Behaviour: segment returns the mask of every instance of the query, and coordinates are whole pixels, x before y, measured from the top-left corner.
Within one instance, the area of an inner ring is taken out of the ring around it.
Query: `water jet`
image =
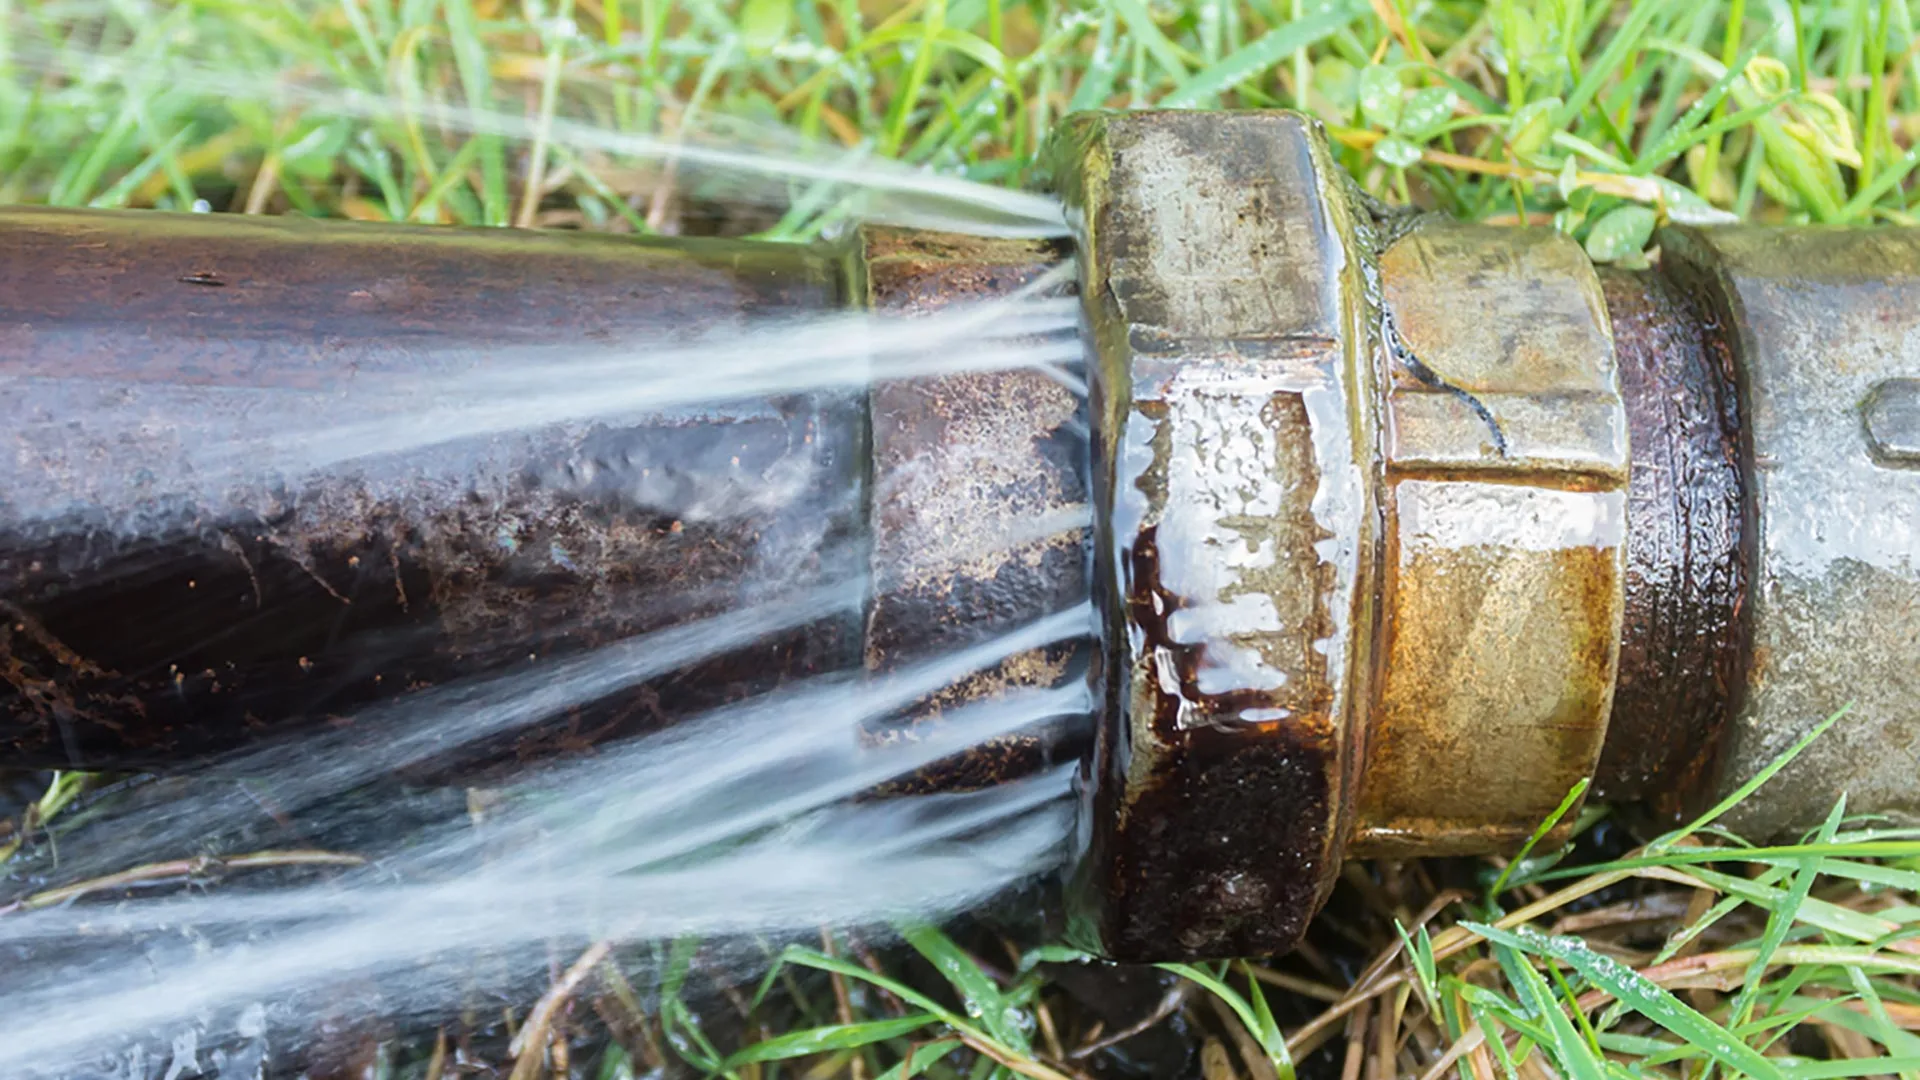
[[[536,757],[648,730],[806,676],[856,668],[880,678],[1094,600],[1093,642],[1046,639],[920,702],[916,716],[1089,680],[1092,730],[1002,738],[916,775],[911,790],[976,789],[1084,754],[1069,924],[1076,942],[1122,961],[1273,953],[1295,944],[1346,858],[1511,850],[1585,777],[1605,796],[1680,814],[1737,787],[1823,717],[1851,702],[1848,718],[1739,809],[1733,825],[1760,839],[1812,826],[1844,790],[1851,810],[1920,824],[1920,411],[1920,233],[1750,226],[1663,229],[1653,269],[1601,269],[1553,230],[1473,227],[1371,207],[1336,169],[1313,122],[1294,114],[1146,112],[1073,117],[1056,139],[1051,166],[1077,245],[872,228],[814,247],[61,210],[0,211],[0,397],[12,422],[0,462],[1,764],[160,770],[275,738],[305,738],[436,688],[535,671],[756,603],[789,605],[786,624],[482,742],[475,758]],[[838,310],[919,319],[919,342],[870,327],[872,362],[827,376],[785,370],[726,401],[647,400],[601,409],[605,382],[583,383],[537,428],[475,412],[482,390],[533,410],[570,369],[617,371],[638,340],[676,365],[723,347],[743,355],[805,342],[727,333]],[[452,439],[407,436],[421,402],[474,422]],[[967,334],[1027,358],[967,368]],[[1076,263],[1078,312],[1060,315],[1057,263]],[[356,418],[324,439],[291,440],[322,414]],[[883,364],[899,348],[940,355],[952,368]]]

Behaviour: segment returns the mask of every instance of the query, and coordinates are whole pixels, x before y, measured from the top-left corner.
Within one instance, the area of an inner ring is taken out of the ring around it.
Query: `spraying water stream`
[[[0,1049],[7,1075],[143,1074],[141,1062],[197,1060],[202,1045],[235,1054],[223,1075],[269,1046],[298,1045],[300,1025],[344,984],[372,981],[381,1015],[435,1017],[457,1007],[479,956],[505,968],[509,985],[533,991],[550,953],[594,942],[768,935],[946,917],[1056,864],[1070,826],[1069,776],[1059,768],[983,791],[862,800],[861,793],[998,738],[1059,734],[1089,710],[1081,686],[1018,693],[948,711],[919,737],[875,746],[863,733],[945,688],[1022,652],[1085,635],[1091,611],[1076,606],[992,641],[876,678],[849,670],[789,683],[587,755],[513,770],[490,782],[486,813],[393,779],[453,764],[576,709],[860,608],[874,584],[861,575],[813,584],[768,564],[750,570],[751,591],[706,599],[713,613],[534,666],[432,687],[373,705],[307,739],[272,741],[106,798],[31,857],[15,861],[14,908],[0,915],[0,947],[9,973],[0,994],[13,1033]],[[903,329],[836,314],[815,325],[746,330],[798,336],[791,349],[720,348],[701,381],[680,370],[700,347],[604,361],[514,357],[452,387],[364,385],[327,399],[269,387],[257,432],[195,431],[169,455],[130,438],[120,450],[147,458],[149,475],[119,503],[93,495],[108,532],[203,514],[218,501],[272,499],[345,469],[388,486],[418,483],[422,448],[453,447],[437,461],[472,462],[461,447],[518,430],[638,419],[662,401],[683,409],[753,388],[835,386],[882,365],[893,374],[1062,365],[1067,349],[1001,343],[979,320],[998,309]],[[215,882],[222,855],[282,868],[279,882]],[[1004,538],[1010,546],[1085,528],[1073,515],[1023,522]],[[1057,332],[1069,316],[1055,301],[1020,302],[1019,329]],[[72,492],[45,491],[38,519],[59,529]],[[134,891],[60,887],[133,870]],[[569,390],[543,396],[536,365],[566,372]],[[207,856],[196,868],[143,876],[141,866]],[[382,401],[385,424],[333,419],[363,416],[366,401]],[[101,385],[103,411],[129,398]],[[339,860],[312,859],[351,837]],[[235,454],[251,440],[268,454]]]
[[[729,658],[788,655],[786,642],[850,620],[885,587],[864,561],[835,551],[861,495],[834,487],[847,464],[823,450],[723,470],[729,478],[682,490],[647,456],[666,444],[629,441],[537,477],[539,491],[671,509],[673,528],[739,528],[753,539],[711,587],[663,592],[644,619],[560,612],[530,637],[527,663],[489,656],[469,674],[353,706],[315,702],[327,727],[210,756],[185,773],[115,786],[14,859],[0,903],[1,1072],[8,1076],[250,1076],[301,1047],[313,1018],[346,995],[383,1018],[445,1018],[477,991],[531,1001],[555,957],[590,946],[697,938],[764,964],[764,943],[825,926],[872,928],[949,917],[1059,864],[1071,826],[1071,767],[1053,763],[983,790],[886,789],[982,745],[1071,741],[1091,705],[1077,677],[943,707],[926,723],[924,705],[957,685],[1089,634],[1093,616],[1083,601],[981,641],[878,671],[810,664],[597,746],[518,760],[501,749],[613,700],[661,693],[677,676]],[[730,422],[748,400],[828,402],[876,383],[1026,371],[1082,396],[1075,305],[1057,294],[1072,272],[1062,264],[1006,296],[917,317],[845,312],[749,314],[689,336],[681,325],[636,326],[589,346],[473,341],[416,348],[406,371],[369,367],[342,381],[307,383],[263,366],[209,388],[191,372],[0,371],[0,394],[44,483],[8,490],[19,545],[82,535],[136,560],[156,536],[227,537],[208,522],[274,522],[323,498],[374,509],[407,501],[462,507],[490,484],[523,485],[526,446],[600,446],[611,432]],[[411,102],[412,115],[467,132],[534,137],[746,179],[741,191],[772,177],[859,190],[862,217],[1002,236],[1055,236],[1064,231],[1051,201],[877,162],[669,142],[577,124]],[[970,553],[1078,540],[1087,525],[1084,504],[1012,517],[970,536]],[[396,103],[359,92],[282,85],[276,102],[364,118]],[[239,90],[215,71],[170,66],[167,79],[211,94]],[[540,557],[569,574],[594,555],[555,544]],[[757,522],[802,507],[802,525],[767,531]],[[246,554],[256,609],[275,595]],[[298,565],[331,592],[328,566]],[[90,441],[72,440],[76,402]],[[506,521],[500,544],[521,544]]]

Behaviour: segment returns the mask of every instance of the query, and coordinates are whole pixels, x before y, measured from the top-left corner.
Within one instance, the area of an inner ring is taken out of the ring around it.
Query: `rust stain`
[[[1073,391],[1040,371],[1006,370],[883,381],[870,389],[872,484],[870,523],[873,594],[864,634],[866,669],[883,673],[981,642],[1087,600],[1086,405]],[[980,238],[871,227],[861,233],[871,305],[879,313],[912,317],[930,315],[953,305],[1002,298],[1035,280],[1069,254],[1053,243]],[[930,695],[899,718],[870,725],[864,737],[875,744],[910,738],[954,707],[1084,677],[1086,646],[1066,643],[1017,655]],[[1014,736],[998,739],[880,788],[882,795],[969,788],[1002,782],[1080,754],[1087,739],[1083,717],[1050,737]]]
[[[1607,271],[1601,274],[1621,372],[1633,448],[1629,496],[1629,542],[1621,659],[1610,735],[1595,774],[1597,793],[1612,799],[1647,799],[1663,814],[1678,814],[1702,796],[1719,738],[1735,707],[1745,678],[1748,503],[1741,463],[1740,420],[1732,357],[1723,329],[1661,271]]]
[[[1592,766],[1601,749],[1614,689],[1627,527],[1625,416],[1597,280],[1577,245],[1557,235],[1434,223],[1401,236],[1381,257],[1383,288],[1406,338],[1437,374],[1400,371],[1388,398],[1388,558],[1381,603],[1382,644],[1375,711],[1364,758],[1350,853],[1365,856],[1498,851],[1520,845]]]
[[[1311,679],[1283,693],[1243,685],[1213,692],[1202,688],[1201,674],[1208,666],[1205,644],[1184,640],[1169,627],[1185,601],[1161,581],[1161,554],[1153,526],[1137,535],[1127,555],[1130,567],[1129,624],[1142,635],[1126,728],[1151,730],[1155,747],[1134,746],[1135,761],[1151,761],[1149,772],[1108,783],[1100,812],[1114,815],[1113,834],[1106,850],[1113,955],[1213,954],[1227,941],[1257,954],[1290,948],[1321,900],[1328,842],[1324,824],[1332,813],[1341,753],[1329,686]],[[1277,707],[1289,710],[1284,722],[1248,722],[1237,718]]]

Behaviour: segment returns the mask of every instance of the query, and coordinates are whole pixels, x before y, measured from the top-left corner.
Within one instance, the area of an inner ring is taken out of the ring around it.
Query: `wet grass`
[[[1091,106],[1305,107],[1327,121],[1344,163],[1374,192],[1482,220],[1555,222],[1604,258],[1632,258],[1659,217],[1909,222],[1920,119],[1919,59],[1908,0],[1239,0],[1089,4],[925,0],[862,6],[849,0],[749,0],[736,4],[650,0],[365,0],[343,3],[230,0],[159,4],[8,0],[0,79],[0,201],[146,206],[668,232],[702,228],[699,185],[680,185],[674,163],[623,158],[615,138],[585,138],[577,121],[604,135],[690,137],[727,120],[733,134],[893,158],[994,183],[1030,184],[1035,150],[1061,115]],[[724,226],[798,240],[834,218],[831,199],[795,183],[784,213]]]
[[[711,132],[845,162],[880,156],[1002,185],[1035,183],[1035,151],[1066,112],[1098,106],[1305,107],[1325,120],[1343,163],[1374,193],[1485,221],[1547,223],[1575,234],[1600,261],[1638,261],[1662,219],[1912,224],[1920,146],[1920,46],[1908,0],[1116,0],[1104,5],[980,0],[670,3],[665,0],[353,0],[349,2],[0,0],[0,200],[662,233],[726,232],[805,241],[845,217],[844,190],[785,180],[751,213],[738,211],[738,190],[610,135],[697,141]],[[1163,991],[1125,1019],[1108,1019],[1069,986],[1080,958],[920,927],[880,953],[842,935],[784,951],[760,986],[722,990],[734,1036],[723,1040],[681,992],[699,974],[693,942],[669,951],[654,992],[635,992],[615,951],[600,946],[558,964],[547,996],[507,1016],[511,1039],[484,1063],[497,1075],[635,1076],[674,1066],[745,1080],[790,1076],[1078,1077],[1112,1071],[1117,1053],[1176,1027],[1208,1079],[1285,1077],[1298,1061],[1329,1077],[1504,1078],[1920,1075],[1920,833],[1849,819],[1842,806],[1803,843],[1755,849],[1703,820],[1645,843],[1631,842],[1601,807],[1584,813],[1573,847],[1518,860],[1352,866],[1309,947],[1289,958],[1169,969]],[[47,836],[87,782],[69,774],[0,830],[0,859]],[[394,1075],[453,1076],[461,1058],[444,1039],[411,1066],[373,1065]]]

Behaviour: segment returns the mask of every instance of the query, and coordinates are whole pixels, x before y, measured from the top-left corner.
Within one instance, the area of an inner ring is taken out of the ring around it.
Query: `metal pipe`
[[[333,396],[396,422],[413,403],[377,400],[382,378],[442,378],[517,348],[593,353],[631,341],[691,341],[708,328],[861,305],[913,315],[1027,286],[1067,253],[1043,245],[872,229],[828,249],[68,211],[0,211],[0,399],[13,423],[0,464],[1,763],[153,768],[314,724],[337,724],[419,688],[539,666],[727,609],[857,579],[865,598],[709,661],[600,698],[490,750],[536,753],[672,722],[690,710],[830,669],[884,672],[995,636],[1092,594],[1100,614],[1096,647],[1056,646],[1013,658],[915,710],[1090,677],[1098,700],[1069,897],[1069,935],[1120,960],[1267,953],[1293,945],[1347,857],[1510,850],[1585,776],[1607,796],[1675,815],[1717,799],[1849,699],[1854,712],[1736,816],[1755,835],[1780,835],[1818,820],[1843,789],[1852,809],[1920,823],[1920,260],[1920,233],[1747,228],[1663,231],[1655,270],[1596,270],[1569,239],[1547,230],[1479,228],[1373,210],[1335,168],[1312,121],[1275,112],[1094,114],[1070,119],[1053,150],[1055,183],[1077,224],[1088,398],[1035,370],[937,376],[474,438],[297,484],[232,484],[187,452],[217,431],[262,437],[301,419],[261,386]],[[897,791],[988,783],[1079,747],[1000,744],[901,783]],[[1091,508],[1092,532],[1021,533]]]
[[[1077,940],[1126,959],[1265,954],[1294,945],[1348,857],[1512,850],[1587,776],[1612,798],[1643,799],[1667,815],[1705,807],[1745,783],[1825,717],[1851,702],[1847,716],[1729,817],[1757,839],[1815,826],[1843,793],[1850,811],[1920,824],[1920,294],[1920,229],[1667,228],[1655,271],[1598,274],[1572,240],[1548,230],[1478,228],[1375,208],[1333,166],[1317,124],[1294,113],[1157,113],[1070,117],[1054,147],[1053,172],[1080,235],[1094,437],[1094,594],[1102,609],[1101,720],[1087,774],[1070,925]]]
[[[164,768],[318,725],[352,725],[374,705],[431,688],[530,671],[730,611],[776,608],[824,591],[847,598],[697,662],[682,664],[470,749],[470,757],[527,756],[648,730],[803,675],[897,666],[976,641],[1085,599],[1080,537],[1072,530],[1008,541],[1018,524],[1084,505],[1079,458],[1048,452],[1079,412],[1074,393],[1033,370],[963,374],[624,413],[442,441],[435,430],[364,459],[355,441],[401,430],[496,362],[533,354],[541,381],[633,349],[657,351],[869,304],[904,315],[1014,292],[1059,261],[1047,245],[871,231],[829,247],[419,228],[166,214],[14,209],[0,215],[0,407],[10,419],[0,463],[1,763],[97,769]],[[273,452],[317,440],[339,462],[311,474],[270,468]],[[1066,663],[1057,647],[1003,664],[995,690]],[[953,521],[970,527],[965,561],[923,535]]]
[[[828,310],[848,303],[853,280],[847,253],[720,242],[657,242],[182,215],[15,209],[0,214],[0,369],[7,425],[0,532],[0,655],[9,674],[0,755],[14,763],[83,768],[162,767],[303,725],[350,722],[357,711],[400,694],[571,655],[744,603],[852,576],[851,542],[864,531],[866,409],[856,393],[800,394],[624,424],[582,423],[383,456],[307,480],[223,466],[238,453],[243,464],[303,426],[314,409],[380,409],[355,392],[406,378],[440,391],[489,359],[530,348],[600,352],[619,341],[686,339],[710,326]],[[792,676],[858,660],[858,612],[848,610],[674,676],[676,708],[698,708]],[[653,683],[520,736],[526,747],[665,722]]]

